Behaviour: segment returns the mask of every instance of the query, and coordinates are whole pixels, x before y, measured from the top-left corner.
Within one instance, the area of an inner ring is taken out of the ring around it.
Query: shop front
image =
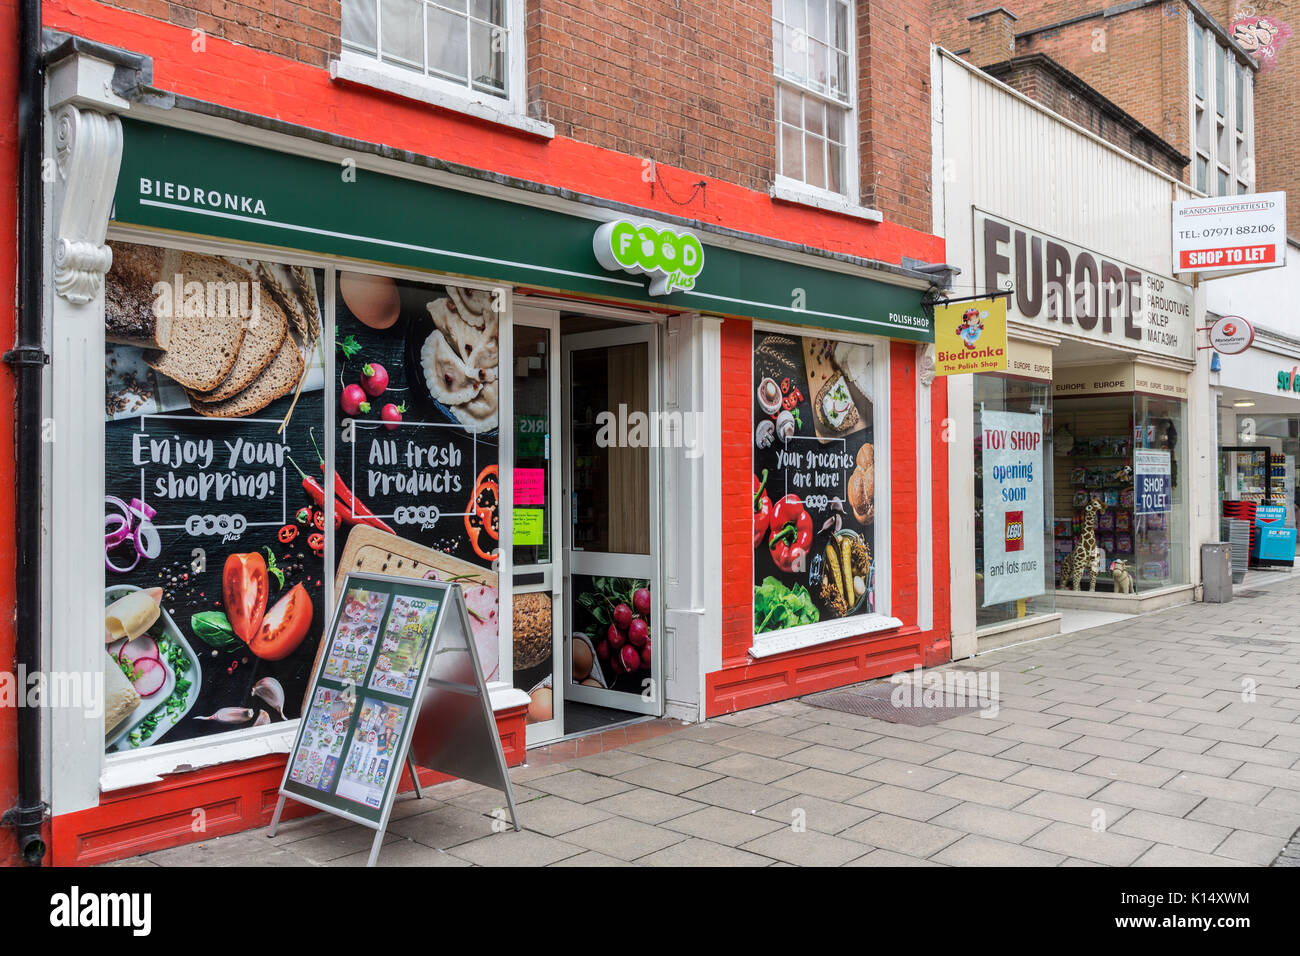
[[[51,244],[51,406],[60,441],[50,443],[51,513],[44,554],[51,670],[104,677],[104,712],[53,708],[48,733],[55,862],[93,862],[257,825],[269,817],[312,672],[397,708],[415,696],[400,647],[366,626],[368,607],[337,589],[351,570],[460,583],[508,763],[520,763],[528,747],[650,716],[690,719],[935,660],[943,600],[918,579],[941,532],[924,479],[938,444],[922,359],[932,332],[921,302],[932,281],[924,274],[691,224],[421,159],[222,113],[55,101],[66,183],[57,193]],[[360,793],[400,769],[347,760],[347,740],[329,740],[293,775],[304,786]],[[770,674],[815,671],[815,679],[775,689]],[[340,606],[350,620],[325,647],[322,636]],[[769,502],[761,542],[756,515]]]
[[[1152,604],[1191,599],[1187,445],[1188,376],[1193,364],[1192,293],[1180,283],[1043,231],[976,209],[973,218],[976,281],[991,289],[1012,289],[1008,308],[1010,343],[1007,373],[975,376],[975,436],[976,526],[977,624],[983,636],[1015,634],[1019,625],[1041,626],[1073,609],[1102,609],[1130,613]],[[1004,515],[988,491],[1006,485],[998,470],[1009,466],[985,446],[994,433],[986,423],[991,413],[1019,416],[1006,425],[1030,430],[1042,436],[1042,454],[1022,464],[1039,472],[1039,486],[1024,508],[1024,525],[1044,530],[1032,542],[1042,570],[1008,592],[1006,578],[993,582],[983,574],[991,554],[1000,566],[1006,556],[1005,531],[987,519]]]

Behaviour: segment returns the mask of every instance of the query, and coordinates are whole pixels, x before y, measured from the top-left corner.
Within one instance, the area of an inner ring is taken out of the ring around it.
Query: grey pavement
[[[998,711],[917,728],[823,709],[795,699],[745,711],[585,757],[550,762],[534,752],[532,764],[512,769],[524,832],[502,831],[499,794],[461,781],[426,789],[425,798],[399,797],[379,864],[409,866],[816,866],[979,865],[1239,866],[1300,865],[1300,580],[1258,578],[1229,605],[1186,605],[1094,629],[1006,648],[940,669],[977,670],[997,682]],[[328,815],[316,815],[284,823],[274,840],[255,830],[133,858],[127,865],[364,866],[372,832]]]

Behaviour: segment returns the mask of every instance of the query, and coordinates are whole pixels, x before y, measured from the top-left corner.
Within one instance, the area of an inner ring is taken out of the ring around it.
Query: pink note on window
[[[545,469],[539,468],[515,468],[513,472],[513,504],[518,505],[545,505]]]

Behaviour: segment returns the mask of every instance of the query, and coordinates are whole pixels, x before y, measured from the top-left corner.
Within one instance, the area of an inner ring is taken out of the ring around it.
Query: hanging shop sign
[[[1286,239],[1286,195],[1283,191],[1239,196],[1174,201],[1173,206],[1173,271],[1177,273],[1208,273],[1229,274],[1285,265]]]
[[[636,275],[650,275],[649,293],[654,296],[661,296],[677,290],[692,290],[704,264],[704,251],[698,238],[687,232],[677,232],[669,227],[645,221],[618,220],[600,225],[593,238],[593,248],[597,259],[603,268],[613,271],[621,270]]]
[[[1169,451],[1139,448],[1134,450],[1135,500],[1134,513],[1140,515],[1164,514],[1172,511],[1172,482],[1171,455]]]
[[[1250,322],[1239,316],[1221,316],[1209,329],[1211,346],[1217,352],[1227,355],[1236,355],[1246,351],[1252,345],[1254,338],[1254,328]]]
[[[1194,353],[1192,292],[1187,286],[1100,253],[976,210],[974,216],[975,276],[986,288],[997,289],[1011,283],[1015,290],[1008,307],[1008,318],[1076,339],[1190,361]]]
[[[611,224],[608,268],[593,253],[593,219],[531,204],[531,192],[517,190],[518,201],[486,196],[319,159],[123,118],[124,148],[113,214],[113,223],[397,265],[568,294],[863,333],[924,342],[933,342],[933,326],[921,304],[923,290],[870,279],[840,263],[829,269],[716,245],[709,246],[707,270],[699,240],[683,230],[636,222],[636,228],[654,230],[656,239],[649,252]],[[629,269],[654,276],[648,290],[644,277],[626,274]]]
[[[1045,593],[1044,564],[1043,424],[1041,412],[1033,414],[981,411],[984,562],[983,605],[987,606],[1030,597]]]
[[[1006,371],[1008,359],[1007,336],[1007,309],[1005,297],[997,297],[935,305],[935,375],[946,375]]]

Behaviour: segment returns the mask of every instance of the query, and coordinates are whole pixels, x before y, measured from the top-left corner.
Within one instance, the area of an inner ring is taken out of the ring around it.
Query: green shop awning
[[[705,263],[692,288],[652,297],[647,276],[603,269],[593,250],[593,237],[601,221],[527,204],[527,192],[514,202],[123,117],[124,145],[113,223],[376,262],[620,301],[865,333],[924,342],[934,341],[932,324],[921,304],[922,291],[828,268],[820,268],[711,244],[709,233],[696,232],[704,244]],[[636,217],[593,207],[593,213],[611,219]]]

